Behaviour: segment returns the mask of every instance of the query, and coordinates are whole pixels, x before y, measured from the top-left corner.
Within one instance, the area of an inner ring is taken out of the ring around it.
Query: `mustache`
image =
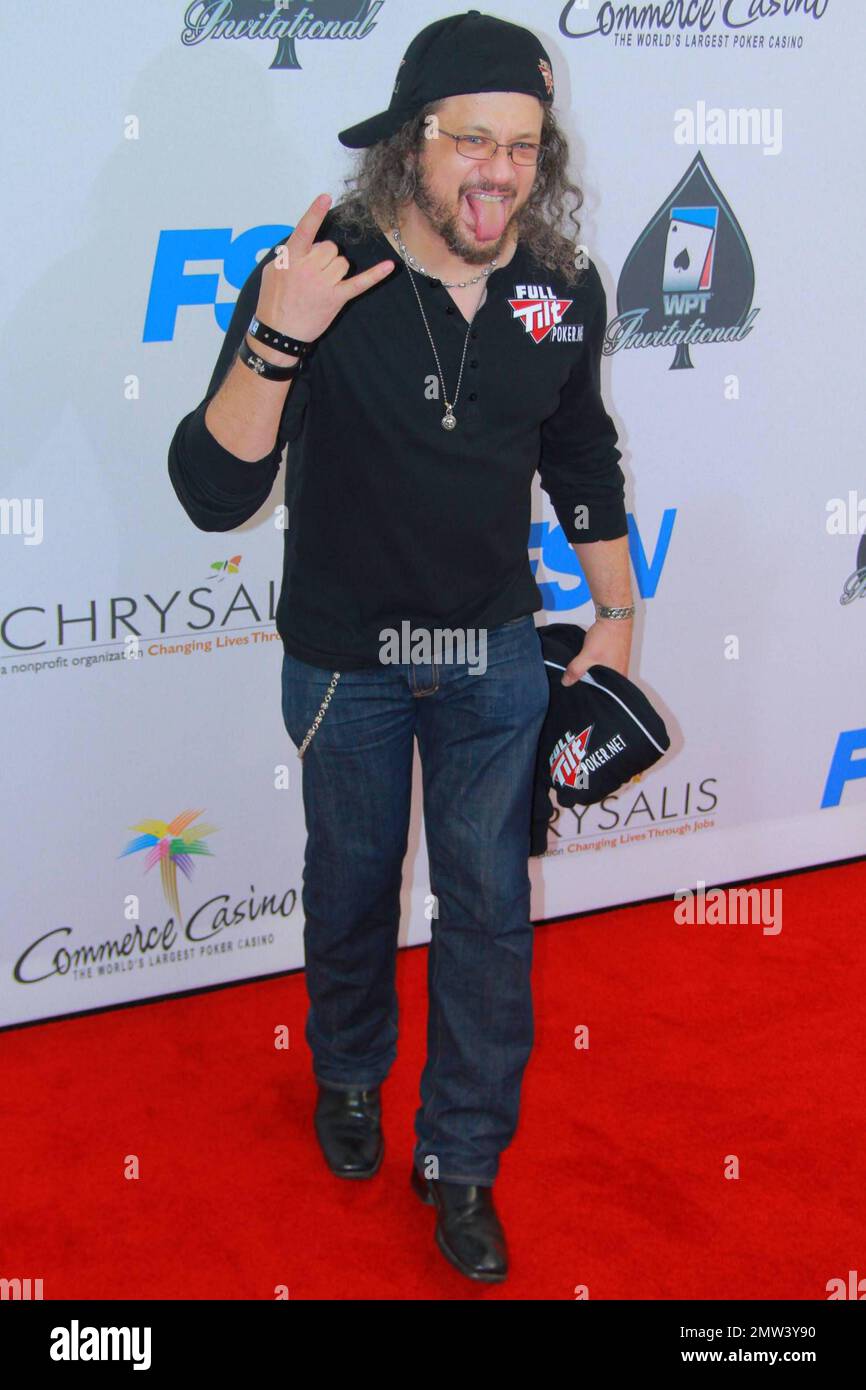
[[[482,192],[499,194],[510,197],[514,197],[516,192],[512,189],[505,189],[483,185],[473,185],[462,190],[464,195],[471,192]]]

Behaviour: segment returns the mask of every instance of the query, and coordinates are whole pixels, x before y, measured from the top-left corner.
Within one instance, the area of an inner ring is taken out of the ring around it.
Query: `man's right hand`
[[[346,280],[349,263],[332,240],[313,241],[329,208],[330,195],[326,193],[317,196],[297,224],[287,242],[278,247],[276,256],[263,267],[256,317],[277,331],[305,342],[312,342],[322,334],[345,304],[385,278],[395,266],[395,261],[386,259]],[[261,352],[261,346],[256,339],[256,350]]]

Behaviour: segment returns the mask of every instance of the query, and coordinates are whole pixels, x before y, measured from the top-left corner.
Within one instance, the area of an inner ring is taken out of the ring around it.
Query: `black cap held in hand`
[[[549,681],[550,701],[538,745],[534,784],[530,856],[545,853],[548,823],[552,810],[549,791],[553,790],[559,806],[592,805],[613,794],[619,787],[655,764],[671,745],[665,724],[644,693],[624,675],[607,666],[593,664],[580,680],[569,686],[562,686],[562,673],[582,648],[586,630],[576,624],[558,623],[537,628]]]
[[[391,136],[427,103],[451,96],[488,91],[519,92],[537,96],[545,104],[553,103],[554,81],[550,58],[536,36],[530,30],[471,9],[466,13],[438,20],[425,27],[410,43],[400,63],[388,109],[338,133],[339,142],[350,148],[365,148]]]

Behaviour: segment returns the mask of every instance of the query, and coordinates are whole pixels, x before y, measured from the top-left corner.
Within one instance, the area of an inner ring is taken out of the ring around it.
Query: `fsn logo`
[[[42,1278],[33,1279],[27,1278],[0,1278],[0,1300],[18,1300],[23,1301],[44,1299]]]
[[[222,263],[224,280],[239,291],[259,260],[261,252],[270,250],[294,230],[293,226],[284,224],[261,224],[233,237],[232,228],[210,228],[161,231],[156,251],[143,333],[143,342],[171,341],[174,336],[178,309],[182,306],[211,305],[218,325],[224,332],[228,328],[235,305],[235,300],[217,300],[221,275],[210,270],[194,270],[196,262]]]
[[[545,611],[560,612],[572,611],[592,600],[592,594],[575,552],[561,526],[543,520],[531,523],[529,536],[530,568],[541,592]],[[627,513],[630,558],[638,592],[643,599],[654,598],[661,579],[672,537],[677,508],[665,508],[655,532],[647,525],[642,533],[634,516]],[[538,576],[539,564],[548,577]]]
[[[839,806],[847,783],[866,778],[866,727],[840,732],[832,755],[821,802],[821,809]]]

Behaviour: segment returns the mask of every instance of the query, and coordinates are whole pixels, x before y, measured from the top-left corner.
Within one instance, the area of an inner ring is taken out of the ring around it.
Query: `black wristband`
[[[251,337],[260,341],[277,350],[293,356],[303,356],[312,349],[313,344],[292,338],[278,332],[254,316],[247,331]]]
[[[265,379],[279,381],[285,381],[294,378],[301,369],[301,360],[289,367],[279,367],[265,360],[251,350],[244,339],[239,347],[238,356],[249,368]]]

